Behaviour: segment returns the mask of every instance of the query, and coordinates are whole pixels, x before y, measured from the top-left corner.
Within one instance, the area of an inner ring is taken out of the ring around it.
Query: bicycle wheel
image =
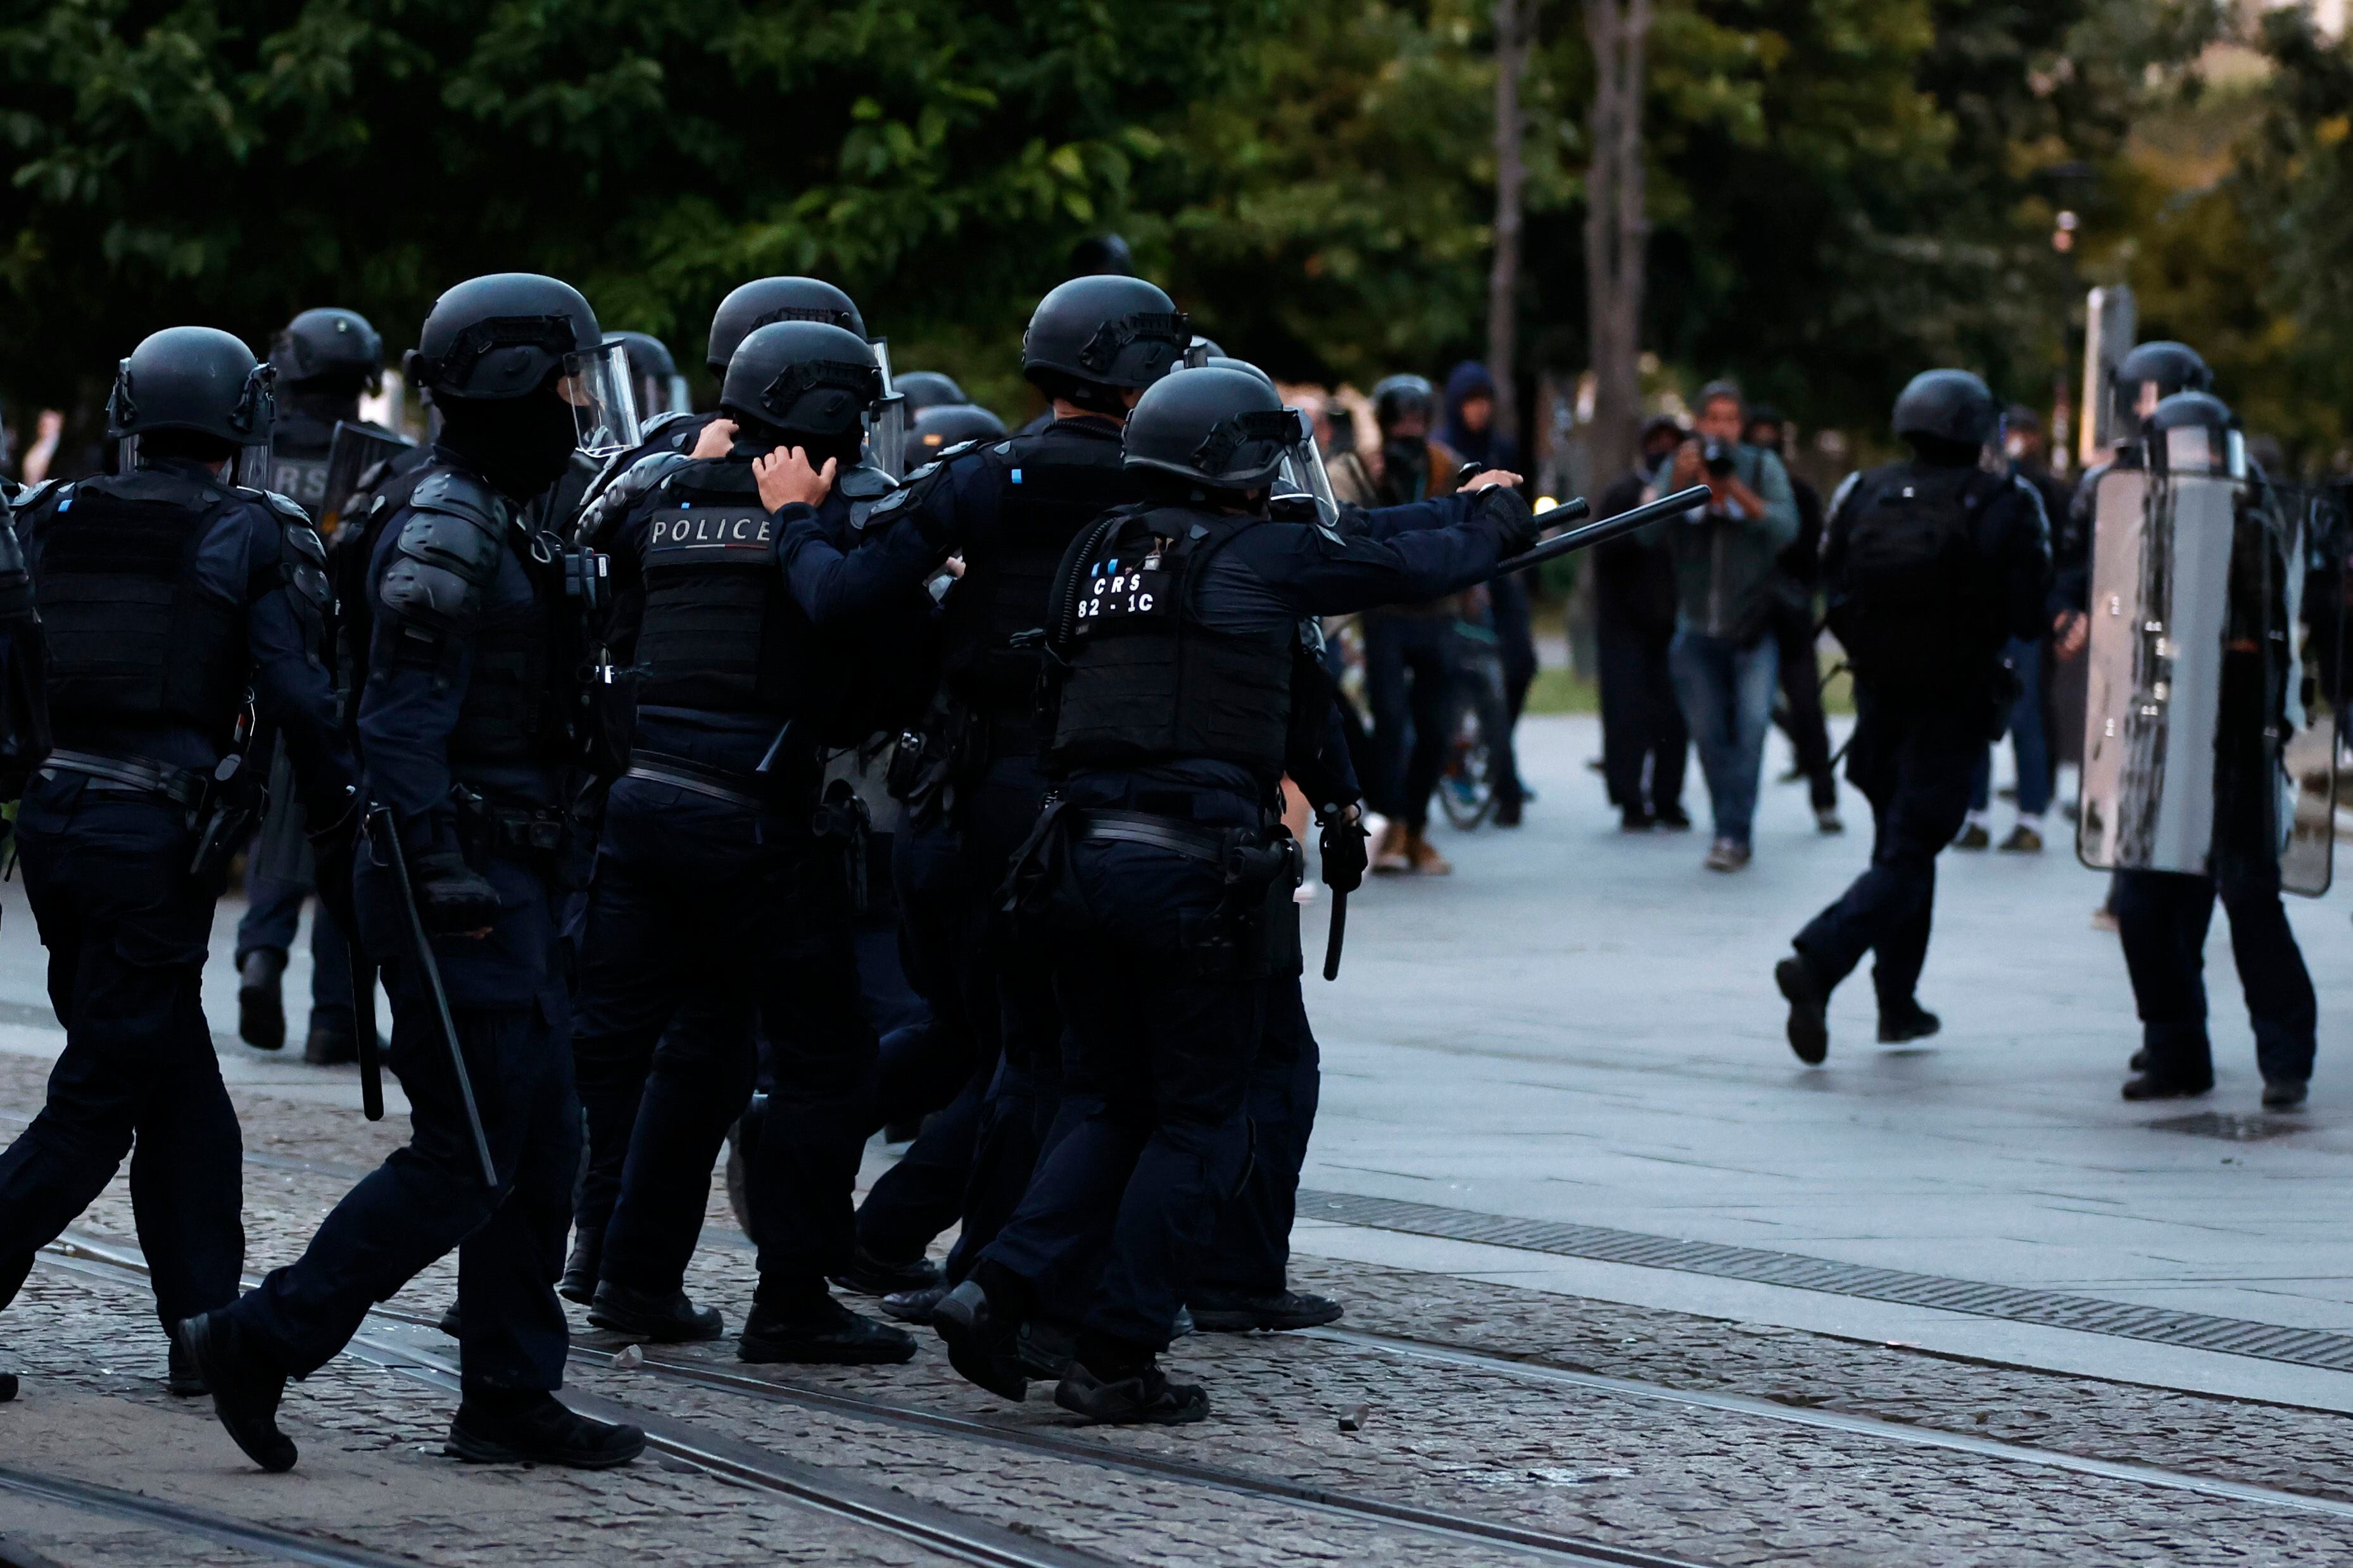
[[[1452,826],[1461,831],[1473,830],[1490,816],[1494,805],[1490,765],[1490,749],[1482,715],[1482,705],[1459,683],[1447,702],[1447,753],[1437,791],[1442,813]]]

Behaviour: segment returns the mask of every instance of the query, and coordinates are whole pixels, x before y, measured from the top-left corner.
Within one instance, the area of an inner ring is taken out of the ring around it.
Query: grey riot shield
[[[2119,467],[2103,477],[2094,494],[2085,733],[2078,834],[2078,855],[2088,867],[2205,874],[2209,869],[2214,826],[2216,745],[2233,535],[2243,480],[2217,474],[2157,474]]]

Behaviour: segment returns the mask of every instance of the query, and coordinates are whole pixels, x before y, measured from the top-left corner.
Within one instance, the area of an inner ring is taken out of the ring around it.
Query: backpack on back
[[[1905,465],[1887,470],[1852,497],[1841,570],[1831,592],[1830,624],[1860,674],[1894,684],[1942,684],[1972,672],[1982,662],[1977,602],[1983,572],[1978,530],[1983,509],[2000,481],[1978,468],[1945,469]]]

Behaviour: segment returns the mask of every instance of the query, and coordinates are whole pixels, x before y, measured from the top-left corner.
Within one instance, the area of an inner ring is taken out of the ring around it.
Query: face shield
[[[1286,452],[1272,488],[1274,497],[1296,496],[1311,500],[1324,526],[1335,528],[1338,518],[1337,504],[1315,436],[1312,416],[1303,409],[1293,408],[1284,411],[1297,420],[1297,437]]]
[[[578,448],[591,458],[605,458],[638,444],[639,424],[624,342],[613,338],[592,349],[565,354],[556,386],[560,396],[572,408]]]
[[[635,395],[637,410],[641,425],[658,416],[690,411],[691,404],[687,379],[682,375],[645,374],[637,377]]]
[[[874,339],[871,342],[880,372],[881,395],[864,416],[869,454],[874,464],[894,478],[903,478],[907,470],[907,417],[904,395],[895,387],[887,339]]]

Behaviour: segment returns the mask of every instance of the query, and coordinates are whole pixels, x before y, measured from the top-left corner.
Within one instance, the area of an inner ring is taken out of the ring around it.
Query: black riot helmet
[[[855,459],[866,414],[884,395],[883,376],[873,348],[860,335],[842,327],[812,321],[785,321],[760,327],[744,338],[727,366],[720,406],[752,431],[801,437],[847,463]]]
[[[1314,519],[1331,527],[1338,518],[1337,504],[1321,451],[1316,443],[1313,420],[1298,408],[1285,408],[1285,412],[1297,425],[1297,435],[1271,484],[1274,496],[1302,498],[1314,508]],[[1220,354],[1208,359],[1198,368],[1228,371],[1249,375],[1279,396],[1279,389],[1270,375],[1252,363]]]
[[[504,273],[476,278],[452,287],[437,300],[421,330],[418,347],[404,357],[407,379],[430,390],[438,400],[495,400],[523,397],[542,388],[572,355],[596,353],[603,340],[594,311],[578,290],[556,279],[535,274]]]
[[[1424,418],[1426,435],[1432,422],[1435,401],[1433,384],[1425,377],[1408,374],[1389,376],[1374,384],[1372,396],[1376,423],[1385,437],[1408,415],[1419,412]]]
[[[1936,369],[1916,374],[1900,394],[1894,406],[1893,429],[1897,437],[1915,441],[1925,439],[1955,447],[1978,447],[2000,439],[2002,412],[1984,381],[1975,374],[1957,369]]]
[[[969,400],[963,388],[950,376],[938,372],[913,371],[893,375],[893,388],[904,397],[906,408],[911,417],[933,407],[966,405]]]
[[[861,314],[848,294],[833,284],[808,277],[770,277],[742,284],[723,300],[712,319],[707,349],[707,364],[712,374],[724,380],[736,350],[752,332],[764,326],[786,321],[818,322],[848,331],[864,341],[869,336]]]
[[[2244,479],[2249,469],[2245,438],[2237,416],[2223,401],[2204,391],[2182,391],[2163,398],[2140,426],[2145,466],[2150,472]]]
[[[1103,235],[1083,239],[1074,246],[1069,258],[1069,270],[1072,277],[1097,276],[1133,276],[1135,270],[1131,247],[1119,235]]]
[[[438,299],[403,365],[408,381],[429,391],[448,426],[454,424],[470,431],[476,458],[516,438],[515,421],[489,411],[489,405],[531,405],[545,390],[567,407],[577,447],[591,456],[604,456],[637,444],[638,433],[624,346],[603,336],[593,310],[579,291],[554,277],[506,272],[477,278],[450,288]],[[528,443],[537,450],[554,427],[534,412],[516,416],[529,427]]]
[[[2112,383],[2116,433],[2127,441],[2163,400],[2181,392],[2211,392],[2213,383],[2212,372],[2200,354],[2185,343],[2170,341],[2156,341],[2134,346],[2116,365]]]
[[[1023,338],[1023,374],[1050,397],[1061,397],[1093,411],[1118,416],[1125,411],[1120,390],[1150,387],[1184,358],[1192,338],[1186,317],[1162,289],[1140,279],[1105,275],[1076,278],[1050,290],[1036,308]]]
[[[659,414],[687,411],[691,406],[684,378],[679,374],[671,351],[661,340],[645,332],[620,331],[611,334],[623,349],[630,374],[638,411],[641,419]]]
[[[1147,389],[1129,417],[1124,436],[1124,468],[1166,473],[1213,490],[1245,492],[1271,485],[1301,436],[1297,411],[1286,409],[1270,382],[1240,369],[1202,367],[1163,378]]]
[[[965,402],[928,405],[915,416],[912,427],[912,461],[919,463],[937,457],[941,452],[962,442],[1001,438],[1008,433],[1002,420],[987,409]]]
[[[260,363],[247,345],[230,333],[208,327],[184,326],[152,333],[121,362],[107,408],[109,438],[123,439],[171,431],[211,437],[232,447],[267,443],[275,415],[273,367]]]
[[[319,390],[347,395],[376,391],[382,384],[383,338],[365,318],[352,310],[337,308],[314,308],[300,312],[273,340],[269,359],[281,384],[290,388],[322,383]]]
[[[1272,378],[1260,367],[1249,362],[1218,353],[1208,355],[1199,368],[1222,369],[1239,371],[1257,378],[1271,389],[1276,388]]]

